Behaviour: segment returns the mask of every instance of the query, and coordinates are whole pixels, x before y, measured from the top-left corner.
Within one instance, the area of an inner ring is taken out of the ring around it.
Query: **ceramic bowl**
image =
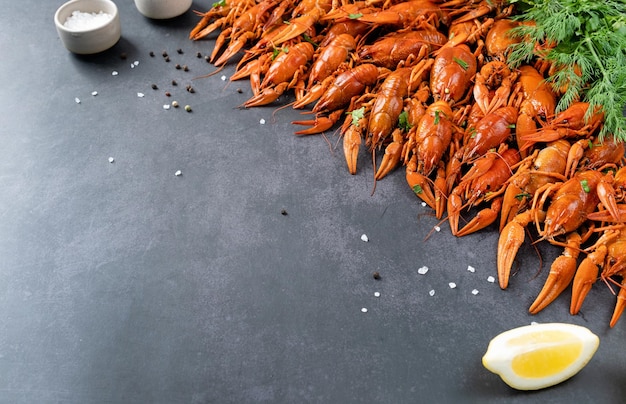
[[[190,9],[193,0],[134,0],[135,5],[139,12],[145,16],[152,19],[170,19],[181,15]]]
[[[72,0],[59,7],[55,14],[54,19],[58,34],[64,46],[70,51],[77,54],[92,54],[101,52],[110,48],[118,42],[121,36],[121,27],[117,5],[112,0]],[[101,16],[96,20],[82,20],[79,27],[68,27],[68,18],[72,17],[74,12],[80,12],[82,16],[86,13],[93,14],[103,13],[108,14],[107,19]]]

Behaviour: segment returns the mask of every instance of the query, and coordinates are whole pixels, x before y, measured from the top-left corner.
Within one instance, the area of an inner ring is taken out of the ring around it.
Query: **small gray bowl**
[[[66,48],[70,51],[77,54],[93,54],[105,51],[115,45],[119,40],[121,36],[121,27],[118,9],[115,3],[110,0],[71,0],[58,8],[55,14],[54,19],[58,35]],[[102,21],[96,24],[88,23],[86,27],[76,28],[68,28],[65,24],[75,11],[83,13],[98,13],[102,12],[111,16],[109,20],[105,22]]]

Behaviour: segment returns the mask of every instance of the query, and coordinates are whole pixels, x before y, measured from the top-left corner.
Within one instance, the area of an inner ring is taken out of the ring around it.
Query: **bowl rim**
[[[112,19],[105,23],[88,29],[70,29],[64,26],[64,22],[60,22],[60,15],[65,9],[69,8],[76,3],[82,3],[87,0],[70,0],[61,5],[56,11],[54,17],[55,24],[59,30],[63,31],[70,34],[82,33],[86,33],[96,31],[105,27],[114,22],[119,16],[119,11],[117,5],[113,1],[109,0],[97,0],[103,3],[107,4],[112,7],[113,13],[106,12],[112,15]],[[73,11],[79,11],[78,9]]]

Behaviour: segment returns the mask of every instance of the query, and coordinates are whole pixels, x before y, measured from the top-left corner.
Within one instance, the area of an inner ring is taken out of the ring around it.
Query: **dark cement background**
[[[526,313],[559,249],[540,245],[545,268],[538,276],[539,259],[528,243],[522,248],[518,272],[505,292],[485,279],[495,275],[496,230],[490,229],[462,239],[452,237],[446,224],[427,241],[423,240],[437,221],[423,208],[405,183],[402,169],[380,182],[372,196],[372,169],[368,156],[363,152],[357,176],[348,175],[336,134],[327,133],[331,148],[322,136],[294,137],[292,122],[300,113],[285,108],[272,118],[274,107],[245,110],[235,108],[251,96],[247,80],[226,86],[220,74],[206,79],[190,80],[214,69],[195,52],[210,53],[214,41],[190,42],[186,36],[198,19],[191,11],[179,18],[161,23],[141,17],[130,0],[119,2],[123,34],[121,41],[109,51],[89,58],[72,55],[63,48],[54,28],[53,14],[62,1],[24,1],[2,4],[0,31],[0,122],[0,403],[352,403],[466,402],[503,403],[620,402],[626,394],[625,319],[610,331],[608,325],[615,299],[601,283],[594,287],[579,317],[568,315],[570,290],[537,317]],[[481,358],[490,339],[502,331],[532,322],[569,322],[586,326],[601,337],[600,349],[586,368],[567,383],[535,393],[515,392],[481,366]],[[161,108],[173,99],[192,106],[193,112]],[[211,1],[195,1],[193,9],[207,10]],[[188,64],[190,72],[174,69],[175,63]],[[160,55],[164,49],[172,56],[168,65]],[[416,272],[423,264],[431,269],[425,276]],[[193,95],[184,90],[188,82],[197,90]],[[383,279],[374,281],[372,272],[379,271]]]

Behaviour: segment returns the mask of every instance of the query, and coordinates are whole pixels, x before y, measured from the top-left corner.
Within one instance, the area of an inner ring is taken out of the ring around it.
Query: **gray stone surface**
[[[437,221],[407,187],[402,170],[379,182],[373,195],[371,158],[363,151],[357,176],[348,175],[336,133],[311,137],[294,137],[296,111],[271,107],[246,110],[236,108],[251,95],[247,80],[227,85],[219,76],[233,74],[233,65],[213,77],[191,80],[215,69],[195,53],[209,54],[214,40],[191,42],[186,36],[198,19],[191,11],[172,21],[152,21],[141,16],[130,1],[119,2],[123,38],[114,48],[97,56],[79,57],[66,52],[56,34],[52,15],[61,2],[25,0],[3,3],[0,45],[2,52],[0,98],[0,403],[390,403],[443,402],[515,403],[620,402],[626,394],[625,319],[610,331],[608,325],[615,299],[602,284],[596,284],[579,316],[568,315],[570,290],[536,317],[526,313],[548,272],[548,265],[561,251],[539,244],[545,266],[537,276],[540,262],[533,248],[525,244],[518,260],[519,269],[506,292],[486,279],[495,275],[497,232],[494,228],[457,240],[446,226],[425,239]],[[567,383],[536,393],[515,392],[482,367],[481,358],[490,339],[502,331],[536,321],[584,324],[601,337],[600,349],[586,368]],[[173,100],[192,106],[193,113],[161,107]],[[212,2],[195,1],[193,9],[206,10]],[[189,65],[190,72],[174,69],[176,63]],[[424,264],[431,270],[423,276],[416,271]],[[172,61],[166,64],[160,53],[168,51]],[[194,85],[194,95],[184,90],[187,84]],[[377,270],[383,278],[377,281],[371,275]]]

